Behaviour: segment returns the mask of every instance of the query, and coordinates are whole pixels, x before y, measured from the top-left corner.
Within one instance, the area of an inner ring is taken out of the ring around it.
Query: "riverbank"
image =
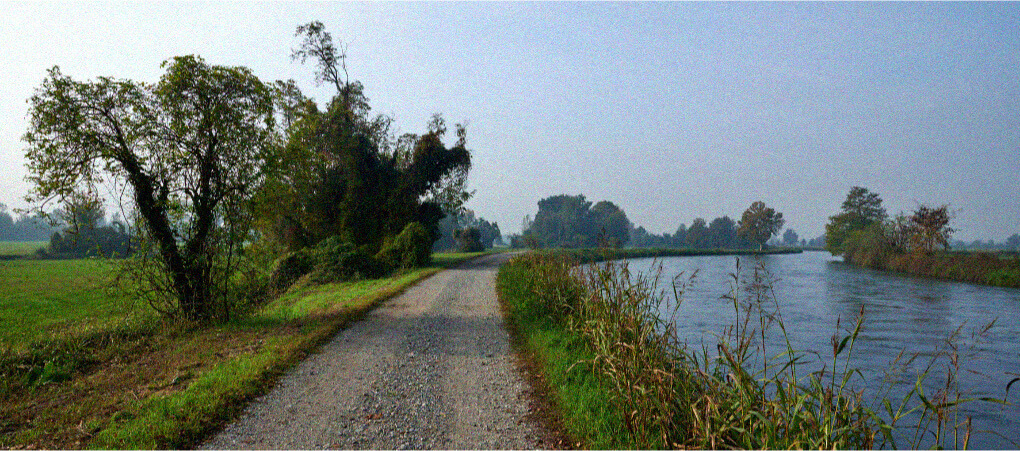
[[[787,337],[787,352],[767,355],[759,337],[786,337],[771,281],[765,273],[748,267],[748,273],[726,298],[733,309],[713,317],[737,317],[735,325],[719,331],[719,342],[706,336],[705,347],[688,348],[670,315],[670,308],[653,280],[630,273],[625,262],[578,267],[570,259],[535,253],[516,258],[501,269],[497,286],[517,342],[542,375],[545,399],[554,406],[568,434],[583,448],[795,448],[965,447],[970,430],[954,422],[963,418],[956,404],[919,402],[914,379],[901,381],[905,398],[882,399],[883,386],[858,386],[865,379],[851,363],[861,323],[847,329],[836,326],[839,336],[824,335],[813,349],[830,349],[812,357],[793,351]],[[953,399],[953,391],[925,390],[924,395],[932,399]],[[825,357],[828,371],[802,366],[803,361]],[[945,375],[926,372],[918,377],[954,381],[955,373]],[[939,355],[938,371],[948,370],[940,362],[957,361],[951,353]],[[929,349],[925,355],[905,358],[935,361]],[[887,413],[882,406],[903,406]],[[763,369],[757,362],[769,362]]]
[[[872,269],[890,271],[926,277],[1011,288],[1020,288],[1020,259],[1013,254],[988,252],[944,252],[926,253],[922,252],[906,253],[880,253],[862,249],[856,252],[852,250],[845,252],[844,261],[851,264]]]

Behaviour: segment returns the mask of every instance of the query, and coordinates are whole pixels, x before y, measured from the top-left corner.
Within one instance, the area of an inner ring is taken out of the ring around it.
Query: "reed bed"
[[[526,254],[516,258],[500,272],[499,289],[517,335],[548,334],[550,329],[562,330],[566,337],[551,344],[581,342],[580,349],[561,351],[538,350],[539,354],[575,359],[568,369],[583,385],[571,385],[571,377],[559,375],[550,383],[568,429],[583,446],[622,448],[704,448],[721,449],[828,448],[967,447],[972,430],[970,420],[960,414],[959,406],[973,400],[960,395],[955,375],[959,370],[959,349],[951,344],[930,356],[903,399],[867,401],[863,376],[852,364],[854,345],[863,328],[863,310],[846,331],[837,324],[826,359],[792,348],[772,286],[777,281],[759,265],[743,280],[739,266],[731,276],[731,292],[723,298],[732,303],[738,321],[719,333],[716,347],[691,348],[679,338],[673,317],[687,287],[697,279],[697,274],[681,274],[669,279],[664,291],[662,270],[652,274],[632,274],[625,260],[580,266],[561,255]],[[609,431],[593,431],[592,418],[569,418],[579,410],[573,390],[600,391],[601,424]],[[765,344],[772,334],[779,334],[786,347],[771,356]],[[932,394],[924,391],[936,371],[944,382]],[[811,357],[826,362],[820,369],[806,370],[803,363]],[[896,364],[913,364],[922,356],[902,356]],[[890,393],[887,387],[870,387],[880,393]]]

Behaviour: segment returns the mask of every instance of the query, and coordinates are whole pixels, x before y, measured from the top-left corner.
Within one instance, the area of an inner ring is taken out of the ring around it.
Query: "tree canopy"
[[[621,246],[627,242],[631,225],[622,209],[611,202],[602,201],[594,205],[582,195],[571,196],[563,194],[549,197],[538,201],[539,210],[522,237],[525,241],[544,247],[557,247],[572,248],[595,247],[602,245],[617,247]]]
[[[130,209],[138,218],[139,232],[153,251],[140,254],[154,256],[152,262],[158,270],[144,272],[148,288],[143,294],[159,309],[197,320],[228,314],[227,290],[218,274],[231,271],[232,256],[238,254],[250,218],[245,209],[253,188],[261,182],[274,125],[271,91],[246,68],[210,65],[198,56],[182,56],[164,62],[165,73],[156,85],[102,77],[93,82],[77,82],[54,67],[30,100],[30,127],[24,138],[28,145],[26,153],[33,188],[28,200],[42,202],[100,199],[100,185],[107,181],[125,188],[133,200]]]
[[[765,245],[772,236],[778,233],[782,228],[785,223],[782,213],[777,212],[760,201],[756,201],[744,212],[739,223],[738,234],[749,241],[758,245],[760,250]]]
[[[880,224],[887,219],[886,211],[882,205],[882,200],[878,194],[871,192],[865,187],[853,186],[841,206],[841,212],[831,217],[829,222],[826,226],[826,247],[834,256],[843,253],[845,240],[855,231],[863,230],[873,224]]]

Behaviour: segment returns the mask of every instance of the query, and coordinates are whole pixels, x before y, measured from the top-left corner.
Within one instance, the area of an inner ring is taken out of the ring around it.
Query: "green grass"
[[[409,271],[382,279],[320,285],[299,284],[252,315],[216,326],[169,322],[155,317],[145,323],[124,322],[136,313],[129,300],[105,290],[112,270],[98,261],[0,261],[1,274],[19,282],[4,286],[5,293],[20,296],[18,302],[6,302],[2,318],[12,324],[24,324],[20,333],[5,332],[4,339],[30,351],[0,351],[0,362],[15,370],[0,386],[0,447],[85,448],[191,448],[240,412],[246,401],[267,391],[279,375],[333,335],[381,303],[421,279],[480,254],[461,254],[438,257],[436,266]],[[59,369],[51,379],[36,378],[35,384],[18,383],[20,371],[41,371],[46,365]],[[44,318],[42,312],[53,312],[55,318]]]
[[[912,439],[911,449],[927,442],[939,447],[965,448],[971,431],[958,406],[973,401],[962,398],[954,381],[959,371],[957,347],[952,346],[922,355],[905,356],[909,361],[928,362],[915,381],[904,382],[914,388],[901,400],[879,399],[875,404],[865,403],[865,388],[888,394],[887,387],[860,387],[864,375],[850,365],[855,342],[863,324],[863,310],[851,330],[836,329],[827,371],[805,371],[800,363],[806,353],[795,351],[787,339],[785,352],[767,356],[763,338],[773,331],[787,337],[773,289],[774,280],[761,265],[755,268],[753,277],[742,279],[734,274],[727,300],[732,302],[737,321],[719,334],[716,346],[692,350],[680,339],[674,323],[660,316],[664,295],[658,290],[658,279],[632,275],[624,262],[576,267],[574,261],[551,253],[531,253],[514,259],[502,267],[497,277],[497,291],[507,313],[515,343],[546,382],[539,392],[555,407],[569,436],[583,448],[840,449],[897,447],[897,439]],[[923,380],[948,381],[925,394],[921,389]],[[916,426],[904,420],[912,414],[917,420]],[[685,285],[682,280],[676,289],[681,294]]]
[[[50,243],[47,241],[28,241],[24,242],[16,241],[0,241],[0,257],[5,256],[28,256],[34,254],[37,250],[46,248]]]
[[[137,316],[152,314],[147,305],[138,305],[125,295],[117,292],[112,281],[115,269],[110,262],[102,260],[7,260],[0,263],[0,348],[22,349],[28,343],[46,338],[77,335],[116,327]]]

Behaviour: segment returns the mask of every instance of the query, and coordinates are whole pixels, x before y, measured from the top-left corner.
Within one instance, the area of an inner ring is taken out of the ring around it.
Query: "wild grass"
[[[97,270],[98,261],[32,261],[38,265],[66,265],[63,270],[40,270],[27,266],[6,267],[14,275],[38,270],[39,288],[32,295],[24,294],[20,302],[67,297],[68,318],[84,310],[96,313],[76,322],[77,326],[43,333],[7,335],[15,345],[0,350],[0,447],[71,448],[191,448],[239,412],[245,401],[268,390],[280,374],[310,351],[381,302],[442,268],[437,266],[400,273],[388,278],[321,285],[297,284],[290,291],[248,315],[224,324],[212,325],[168,321],[152,315],[147,321],[108,321],[101,315],[120,316],[119,310],[108,311],[104,305],[118,306],[129,301],[112,295],[104,285],[108,273]],[[13,321],[42,321],[35,318],[18,318],[27,311],[13,307],[2,314]],[[93,274],[99,280],[83,285],[73,285],[80,274]],[[448,257],[443,264],[452,265],[479,254]],[[20,289],[31,289],[32,282],[23,282]],[[75,299],[92,307],[73,306]]]
[[[673,319],[660,313],[668,296],[658,289],[662,273],[646,276],[631,274],[626,263],[612,262],[578,267],[568,259],[546,255],[527,255],[515,258],[500,271],[498,287],[515,332],[550,377],[548,396],[558,405],[569,433],[585,447],[610,448],[788,448],[967,447],[971,422],[960,413],[960,405],[973,400],[961,397],[955,376],[960,371],[958,349],[951,346],[932,355],[901,399],[875,401],[864,394],[866,389],[888,394],[880,387],[865,387],[862,373],[852,366],[854,348],[865,317],[859,314],[851,328],[834,334],[824,366],[807,370],[804,363],[810,355],[791,346],[772,288],[775,280],[760,266],[744,281],[738,267],[732,278],[729,299],[739,320],[718,334],[717,346],[691,349],[679,339]],[[696,275],[681,275],[671,280],[673,307],[683,301],[683,291]],[[767,337],[777,333],[784,344],[777,352],[766,346]],[[937,372],[945,383],[930,391]],[[599,414],[595,417],[581,412],[581,406]],[[903,356],[904,360],[917,360],[922,356]],[[556,340],[542,339],[554,333]]]

